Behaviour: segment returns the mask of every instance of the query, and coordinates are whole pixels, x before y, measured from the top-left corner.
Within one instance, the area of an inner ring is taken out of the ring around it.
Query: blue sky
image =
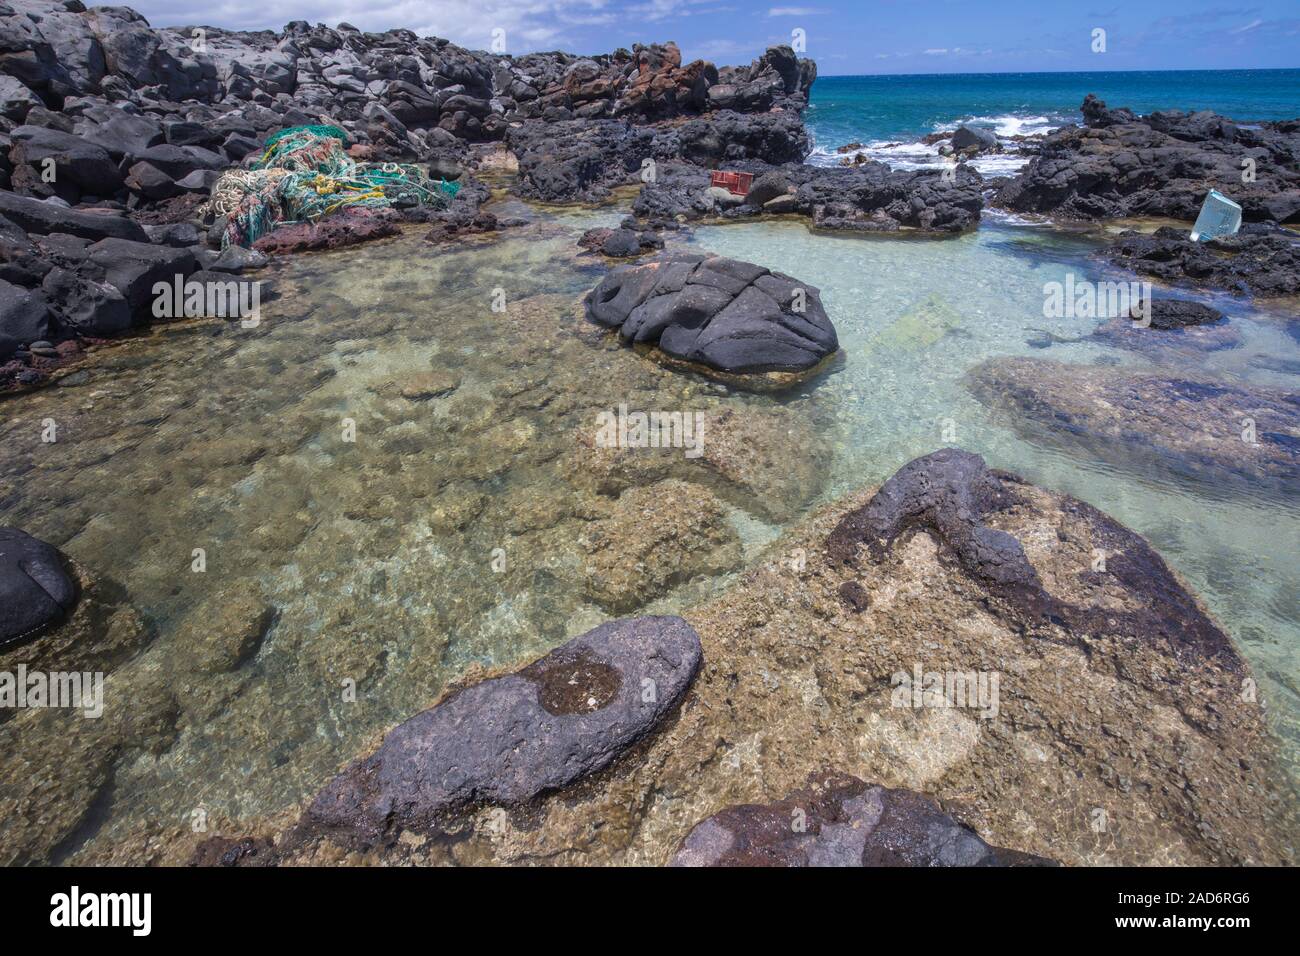
[[[735,0],[134,0],[127,0],[156,26],[204,24],[244,29],[279,28],[293,18],[334,25],[345,20],[367,31],[403,26],[423,35],[442,35],[471,48],[488,49],[494,29],[504,30],[509,53],[562,49],[584,53],[605,52],[637,42],[676,40],[687,60],[701,57],[722,64],[748,62],[770,44],[790,41],[794,29],[805,31],[808,55],[817,60],[821,74],[988,72],[1300,67],[1300,0],[1240,4],[1186,0],[1080,0],[1066,4],[1051,0],[945,0],[925,3],[912,0],[780,0],[758,3]],[[1106,52],[1092,52],[1094,29],[1105,30]]]

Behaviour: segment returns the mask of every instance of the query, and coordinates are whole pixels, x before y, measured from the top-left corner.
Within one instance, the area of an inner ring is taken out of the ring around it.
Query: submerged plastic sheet
[[[1211,189],[1204,201],[1190,236],[1193,241],[1206,241],[1223,236],[1235,234],[1240,228],[1242,220],[1242,207],[1216,190]]]

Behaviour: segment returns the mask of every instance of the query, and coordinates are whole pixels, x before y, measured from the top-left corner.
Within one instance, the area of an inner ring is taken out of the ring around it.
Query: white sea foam
[[[978,156],[967,162],[984,176],[1005,176],[1015,174],[1032,159],[1031,155],[1019,152],[1017,143],[1008,140],[1013,136],[1041,135],[1058,128],[1059,124],[1048,117],[1040,115],[1024,116],[1007,114],[994,116],[974,116],[934,125],[935,132],[948,132],[963,124],[992,129],[1002,143],[1004,153]],[[890,140],[874,140],[863,144],[862,148],[842,153],[832,147],[816,145],[807,160],[809,164],[819,166],[837,166],[860,155],[868,159],[882,162],[897,170],[943,169],[948,162],[939,152],[939,144]]]

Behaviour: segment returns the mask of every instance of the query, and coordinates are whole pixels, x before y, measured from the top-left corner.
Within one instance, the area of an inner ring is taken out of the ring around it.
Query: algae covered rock
[[[1048,360],[1003,357],[988,360],[967,372],[966,385],[978,399],[1000,413],[1021,435],[1084,450],[1120,465],[1134,467],[1152,464],[1179,473],[1211,480],[1243,480],[1290,489],[1300,483],[1300,401],[1294,393],[1159,369],[1071,365]]]
[[[741,563],[741,546],[737,533],[728,522],[721,502],[703,487],[676,480],[666,480],[647,487],[627,489],[618,499],[609,517],[597,522],[585,536],[588,554],[584,566],[587,595],[614,612],[626,612],[697,576],[711,576],[731,571]]]

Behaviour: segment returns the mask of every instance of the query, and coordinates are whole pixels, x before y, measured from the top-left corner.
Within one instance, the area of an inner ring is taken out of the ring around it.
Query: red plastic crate
[[[743,197],[747,195],[753,180],[753,174],[742,172],[729,172],[715,170],[711,172],[711,186],[725,188],[734,195]]]

